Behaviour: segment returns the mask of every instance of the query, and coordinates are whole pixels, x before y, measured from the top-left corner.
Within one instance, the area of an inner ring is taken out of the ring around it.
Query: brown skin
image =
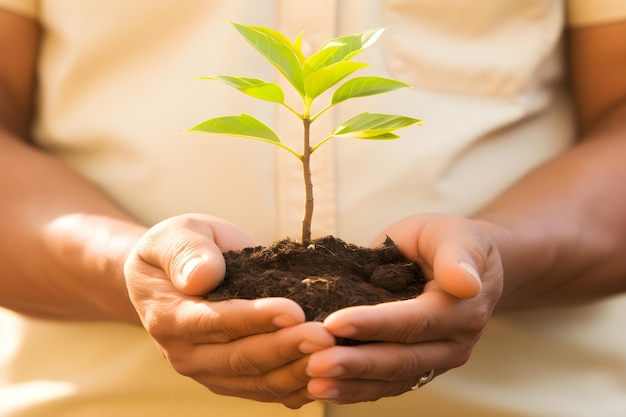
[[[307,371],[313,378],[308,386],[311,397],[345,403],[353,403],[402,393],[417,382],[417,376],[435,368],[437,375],[465,363],[492,311],[580,303],[626,291],[626,215],[626,193],[619,189],[626,181],[626,46],[626,22],[573,30],[569,35],[570,69],[580,123],[580,136],[577,146],[535,170],[470,219],[437,215],[417,215],[391,226],[378,239],[387,234],[412,258],[421,264],[432,280],[423,295],[414,300],[383,305],[342,310],[325,320],[326,329],[339,336],[391,342],[352,348],[335,347],[313,354]],[[458,265],[461,260],[472,264],[482,279],[482,290],[478,296],[465,271]]]
[[[133,223],[131,219],[112,204],[108,198],[57,161],[41,152],[30,144],[28,136],[34,103],[34,72],[38,44],[39,28],[27,19],[0,11],[0,53],[4,58],[0,64],[0,191],[3,203],[0,207],[0,219],[4,236],[0,243],[3,260],[0,266],[0,276],[11,278],[2,279],[0,300],[3,306],[36,316],[75,319],[96,319],[110,315],[120,320],[138,323],[138,319],[128,301],[122,276],[111,273],[117,263],[124,259],[131,245],[118,241],[106,243],[106,236]],[[88,246],[84,246],[86,236],[77,233],[64,241],[58,234],[73,221],[75,225],[81,223],[97,237]],[[88,251],[99,251],[101,245],[107,245],[109,257],[96,265],[91,264],[87,258]],[[99,274],[108,278],[87,283],[80,278],[86,274]],[[142,233],[142,229],[135,225],[127,231],[136,240]],[[102,303],[93,303],[98,297],[91,297],[88,293],[100,291]],[[66,265],[70,258],[84,260],[81,264]],[[58,188],[68,191],[60,197]]]
[[[196,380],[216,392],[264,401],[280,402],[290,407],[299,407],[310,401],[305,388],[309,378],[304,371],[310,353],[334,344],[334,338],[318,323],[304,323],[303,311],[289,299],[275,299],[229,303],[199,303],[194,295],[216,286],[223,274],[222,250],[237,249],[250,244],[250,240],[232,225],[210,216],[188,215],[166,221],[149,229],[119,209],[105,194],[62,164],[33,146],[28,137],[32,115],[35,70],[39,33],[37,25],[28,19],[0,10],[0,109],[0,228],[3,232],[0,242],[0,305],[28,315],[65,320],[109,320],[145,326],[164,355],[177,371]],[[184,263],[199,256],[206,261],[190,272],[185,283],[180,280]]]
[[[25,314],[67,320],[110,320],[143,325],[175,369],[219,393],[298,407],[316,398],[345,402],[367,401],[404,392],[417,382],[417,376],[435,368],[437,374],[465,363],[493,309],[583,301],[626,290],[624,255],[626,251],[626,196],[614,187],[626,181],[626,170],[620,156],[626,154],[626,87],[622,74],[626,73],[626,47],[616,40],[626,38],[626,23],[576,30],[571,33],[572,68],[583,133],[578,146],[535,171],[471,219],[436,215],[418,215],[390,227],[386,232],[412,257],[421,263],[431,279],[424,294],[414,300],[341,310],[322,323],[304,323],[302,309],[287,299],[269,299],[223,303],[198,302],[196,295],[215,287],[223,272],[222,250],[239,248],[251,243],[236,227],[212,216],[190,214],[173,218],[149,228],[120,210],[104,193],[31,144],[28,137],[32,115],[34,75],[39,29],[32,21],[0,10],[0,57],[0,97],[0,229],[4,231],[0,244],[0,304]],[[333,347],[333,335],[389,342],[352,347]],[[475,270],[483,283],[476,281],[461,260]],[[223,361],[225,348],[238,360]],[[183,268],[195,259],[203,259],[193,268]]]
[[[536,170],[477,215],[477,219],[493,223],[500,230],[493,232],[504,260],[506,290],[498,308],[517,308],[532,302],[539,306],[583,302],[626,291],[626,265],[623,261],[626,247],[626,195],[621,188],[626,182],[626,166],[623,159],[626,153],[626,45],[623,41],[626,36],[626,21],[611,24],[571,30],[569,34],[570,74],[575,95],[580,131],[579,144],[569,151]],[[534,265],[536,270],[528,270],[529,265]]]

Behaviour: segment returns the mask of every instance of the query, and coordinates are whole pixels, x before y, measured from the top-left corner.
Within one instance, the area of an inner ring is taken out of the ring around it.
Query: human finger
[[[212,375],[201,381],[214,392],[221,395],[234,396],[265,402],[278,402],[290,408],[295,409],[313,401],[306,388],[307,384],[310,379],[306,374],[306,365],[309,360],[307,356],[269,372],[264,375],[227,377]]]
[[[216,393],[263,401],[280,402],[291,408],[297,408],[311,401],[305,388],[309,378],[306,374],[306,363],[310,353],[333,346],[335,341],[334,337],[327,332],[319,322],[308,322],[271,333],[261,334],[247,337],[228,343],[197,345],[189,349],[173,349],[168,352],[168,359],[176,371],[201,383]]]
[[[197,214],[187,214],[168,219],[152,227],[142,238],[136,247],[136,256],[146,263],[159,268],[166,272],[167,276],[180,292],[187,294],[198,295],[206,293],[216,287],[223,278],[225,273],[225,263],[222,253],[227,250],[238,249],[252,245],[252,241],[241,231],[233,225],[217,217]]]
[[[491,312],[478,300],[460,300],[437,288],[436,283],[432,282],[426,285],[425,292],[414,299],[384,303],[371,306],[355,306],[336,311],[327,317],[324,322],[325,327],[335,336],[363,341],[384,341],[404,343],[412,343],[460,337],[467,334],[472,335],[481,331],[485,326]]]
[[[380,241],[383,235],[390,237],[407,257],[419,263],[427,276],[438,281],[440,287],[446,292],[459,298],[468,299],[478,296],[482,289],[482,276],[486,268],[487,260],[494,249],[494,245],[480,228],[468,220],[457,216],[439,215],[419,215],[404,219],[392,225],[375,239],[374,243]]]
[[[307,374],[312,378],[308,384],[308,390],[311,397],[317,400],[345,403],[353,403],[365,401],[372,401],[385,397],[398,395],[410,390],[416,389],[431,381],[434,377],[463,364],[469,359],[471,347],[451,341],[439,341],[409,345],[389,343],[375,343],[350,347],[339,346],[317,352],[311,355],[307,368]]]
[[[335,342],[334,337],[318,322],[308,322],[285,328],[269,333],[264,333],[238,339],[228,343],[197,344],[178,361],[192,366],[188,369],[175,366],[179,372],[192,377],[196,377],[202,374],[215,375],[226,377],[249,376],[261,376],[271,371],[301,358],[311,353],[333,346]]]
[[[392,343],[374,343],[348,347],[344,346],[336,346],[313,353],[308,363],[306,374],[313,378],[330,378],[344,380],[376,380],[390,382],[408,380],[428,372],[432,369],[437,369],[439,374],[445,370],[460,366],[469,359],[469,349],[452,341],[436,341],[409,345]]]
[[[185,343],[193,345],[215,343],[228,343],[248,336],[273,332],[279,329],[296,325],[305,321],[305,315],[301,308],[293,301],[285,298],[267,298],[252,300],[245,300],[237,299],[215,302],[205,301],[192,296],[178,296],[171,294],[158,296],[162,303],[153,307],[149,302],[146,306],[141,305],[139,310],[147,310],[141,315],[146,317],[143,321],[146,328],[153,337],[163,344]]]
[[[375,401],[387,397],[397,396],[411,390],[413,387],[418,386],[419,376],[415,376],[408,379],[399,381],[360,380],[341,380],[329,378],[315,378],[310,380],[307,386],[308,392],[311,398],[321,401],[331,402],[339,404],[351,404],[363,402]]]

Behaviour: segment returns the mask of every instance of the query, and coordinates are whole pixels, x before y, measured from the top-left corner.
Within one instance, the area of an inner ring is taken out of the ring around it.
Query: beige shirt
[[[44,33],[39,70],[39,105],[34,136],[38,144],[104,189],[129,212],[149,224],[185,212],[206,212],[231,220],[262,244],[284,236],[297,237],[302,215],[302,189],[298,163],[290,154],[262,143],[180,133],[206,118],[243,113],[253,114],[273,127],[284,140],[297,146],[301,128],[291,114],[251,99],[220,84],[193,79],[201,75],[232,74],[274,80],[278,75],[222,19],[273,27],[293,37],[304,30],[304,51],[308,54],[329,38],[377,27],[387,27],[385,34],[362,58],[373,64],[365,72],[409,82],[415,89],[347,102],[315,123],[314,134],[325,135],[337,124],[360,111],[399,113],[426,119],[424,126],[401,131],[402,139],[390,142],[334,140],[314,154],[316,205],[314,235],[332,234],[365,245],[377,232],[402,217],[425,211],[471,214],[529,170],[567,148],[575,137],[569,103],[562,84],[561,41],[565,20],[577,25],[601,23],[626,18],[626,2],[611,0],[561,0],[438,0],[276,0],[272,1],[144,0],[0,0],[0,5],[40,20]],[[278,405],[217,396],[171,370],[142,329],[110,323],[65,323],[31,319],[0,311],[0,415],[5,416],[246,416],[461,416],[626,416],[626,338],[621,319],[626,313],[626,299],[617,298],[584,307],[494,317],[467,365],[442,376],[421,391],[377,402],[347,406],[312,404],[294,412]]]

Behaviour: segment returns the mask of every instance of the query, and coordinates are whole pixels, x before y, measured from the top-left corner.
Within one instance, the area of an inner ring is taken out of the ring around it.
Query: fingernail
[[[315,398],[321,400],[333,400],[339,397],[340,393],[338,389],[329,389],[318,394],[314,395]]]
[[[185,263],[183,267],[180,275],[179,280],[180,285],[185,286],[188,281],[190,276],[197,266],[204,262],[206,260],[205,257],[199,256],[201,257],[196,257],[191,259]]]
[[[344,374],[344,368],[341,366],[334,366],[323,372],[320,372],[316,373],[307,368],[307,376],[311,377],[322,378],[336,378]]]
[[[328,347],[328,345],[324,344],[320,344],[310,340],[305,340],[300,343],[298,347],[299,351],[305,354],[309,354],[324,349]]]
[[[277,327],[279,328],[283,328],[290,327],[299,323],[293,316],[284,314],[283,315],[279,315],[273,318],[272,320],[272,324]]]
[[[482,289],[482,282],[478,273],[472,265],[467,262],[463,261],[461,261],[460,263],[459,261],[459,266],[465,270],[470,273],[471,276],[475,279],[478,284],[480,289]]]
[[[340,337],[347,338],[351,338],[357,335],[357,328],[352,325],[353,324],[343,323],[333,314],[332,314],[326,318],[323,323],[325,328],[331,333],[335,336]]]

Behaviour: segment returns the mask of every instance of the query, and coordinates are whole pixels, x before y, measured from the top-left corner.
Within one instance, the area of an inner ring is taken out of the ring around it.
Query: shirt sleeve
[[[37,16],[39,4],[39,0],[0,0],[0,8],[11,11],[30,18],[34,18]]]
[[[600,24],[610,23],[622,20],[626,20],[626,0],[567,0],[567,13],[568,25],[575,27],[588,26]]]

